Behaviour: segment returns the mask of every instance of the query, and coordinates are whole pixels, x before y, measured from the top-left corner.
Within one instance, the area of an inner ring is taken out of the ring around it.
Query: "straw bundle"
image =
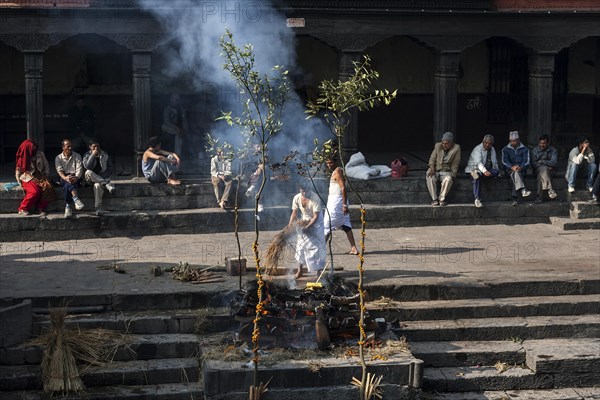
[[[61,393],[66,395],[83,391],[84,387],[77,364],[85,363],[84,368],[93,365],[102,365],[111,361],[119,346],[125,342],[123,334],[101,329],[80,330],[76,328],[66,328],[64,322],[67,315],[66,307],[50,309],[50,319],[51,325],[47,332],[27,344],[34,346],[45,346],[41,363],[44,393]]]
[[[267,267],[266,273],[270,275],[276,275],[282,259],[285,253],[285,248],[290,240],[296,233],[296,225],[289,225],[275,235],[268,248],[265,257],[265,264]]]

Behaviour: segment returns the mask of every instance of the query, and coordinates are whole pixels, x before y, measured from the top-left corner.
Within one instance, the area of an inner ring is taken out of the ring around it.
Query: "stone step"
[[[199,400],[204,398],[203,393],[197,382],[190,382],[189,384],[181,383],[165,383],[158,385],[145,385],[131,386],[117,385],[109,387],[88,387],[82,395],[69,395],[68,400],[104,400],[108,399],[115,400]],[[15,391],[13,392],[0,392],[0,397],[4,400],[47,400],[49,396],[41,391]]]
[[[181,186],[172,186],[164,184],[150,184],[144,179],[134,179],[129,181],[114,181],[116,191],[112,194],[105,192],[103,198],[103,209],[111,211],[156,210],[211,208],[217,206],[213,187],[209,180],[186,179]],[[288,205],[297,191],[296,182],[268,181],[263,192],[262,203],[270,206],[279,205]],[[0,213],[15,213],[24,195],[22,188],[16,188],[8,192],[0,190]],[[88,210],[94,210],[94,197],[92,187],[86,186],[79,189],[79,196]],[[56,187],[57,201],[53,203],[54,210],[64,207],[64,196],[62,188]],[[253,202],[253,198],[248,200],[244,195],[246,187],[241,185],[239,193],[239,204]]]
[[[506,363],[510,365],[525,365],[535,373],[564,374],[568,375],[579,374],[585,375],[600,370],[600,338],[571,338],[569,339],[551,339],[519,341],[506,340],[502,341],[460,341],[438,342],[411,342],[409,346],[412,354],[423,361],[425,367],[459,367],[492,366],[499,362]]]
[[[411,302],[447,300],[478,299],[494,299],[498,300],[508,298],[533,296],[542,298],[546,296],[572,296],[600,294],[600,280],[585,280],[571,279],[553,280],[549,279],[544,281],[530,281],[524,280],[520,281],[469,283],[455,282],[457,283],[422,284],[366,285],[369,298],[373,301],[379,299],[380,304],[384,305],[392,301]]]
[[[600,229],[600,218],[572,219],[574,218],[552,216],[551,215],[550,220],[552,224],[564,230],[579,230],[596,229]]]
[[[103,208],[110,211],[157,210],[208,208],[214,207],[216,202],[212,185],[207,179],[185,179],[181,186],[175,187],[164,184],[149,184],[144,178],[124,181],[114,181],[116,191],[112,194],[104,193]],[[351,186],[356,192],[349,190],[349,199],[352,204],[360,204],[360,199],[367,204],[429,204],[431,200],[424,178],[410,178],[361,181],[351,180]],[[297,190],[295,181],[268,181],[263,192],[263,203],[268,206],[288,206]],[[493,202],[509,201],[511,196],[509,182],[506,178],[495,181],[483,181],[482,186],[482,199],[484,203]],[[451,204],[473,204],[473,197],[471,180],[461,176],[454,183],[447,200]],[[555,178],[552,183],[558,194],[557,202],[586,201],[590,199],[589,191],[581,190],[568,194],[565,179]],[[8,192],[0,190],[0,213],[15,213],[23,197],[23,189],[17,188]],[[92,188],[87,186],[80,189],[79,194],[87,209],[92,210],[94,205]],[[60,209],[64,206],[62,189],[57,187],[56,191],[58,200],[52,205],[52,210]],[[326,199],[327,193],[326,180],[318,179],[314,182],[322,196]],[[239,193],[241,205],[248,200],[244,196],[246,187],[242,185]],[[535,178],[527,177],[526,184],[532,191],[535,187]],[[536,197],[535,193],[524,200],[533,201]]]
[[[100,218],[88,211],[74,212],[74,218],[64,219],[62,213],[51,213],[45,218],[40,218],[34,215],[24,217],[17,214],[0,214],[0,228],[3,232],[3,241],[38,241],[71,240],[89,238],[129,236],[136,237],[150,235],[207,233],[226,232],[233,232],[235,213],[217,208],[162,211],[128,211],[110,212]],[[261,213],[261,229],[268,230],[280,229],[289,218],[289,207],[270,207],[268,213]],[[248,231],[254,229],[254,210],[244,209],[239,212],[240,231]]]
[[[65,321],[66,326],[74,326],[84,329],[102,328],[119,332],[141,335],[182,334],[191,334],[195,333],[195,326],[199,318],[207,313],[206,309],[190,310],[192,309],[168,310],[153,310],[148,311],[110,312],[95,314],[70,315]],[[43,332],[43,330],[49,327],[49,320],[47,316],[41,317],[38,316],[34,322],[33,327],[33,334],[37,336]],[[216,308],[214,312],[219,312]]]
[[[3,241],[45,241],[126,236],[141,236],[157,234],[182,234],[232,232],[234,224],[234,213],[217,208],[201,208],[197,209],[177,210],[116,211],[107,213],[102,217],[98,217],[89,211],[74,212],[74,218],[64,220],[62,212],[51,213],[44,219],[32,214],[26,217],[16,214],[0,214],[0,228],[3,232]],[[446,207],[432,207],[428,205],[388,205],[366,204],[367,222],[371,228],[384,228],[417,226],[511,224],[549,223],[549,216],[568,216],[568,203],[550,202],[541,204],[525,203],[515,206],[508,203],[489,203],[483,208],[476,208],[471,204],[452,204]],[[289,218],[290,206],[273,206],[260,213],[262,230],[279,230]],[[239,212],[240,231],[248,231],[254,229],[254,209],[244,208]],[[354,205],[351,209],[351,218],[356,227],[360,224],[360,209]]]
[[[544,315],[576,315],[597,313],[600,308],[600,296],[592,294],[577,296],[548,296],[501,298],[486,298],[462,300],[445,300],[414,302],[401,302],[391,301],[367,303],[367,307],[371,315],[375,317],[382,317],[389,321],[396,319],[400,321],[421,320],[452,319],[529,316]]]
[[[600,388],[596,387],[591,387],[587,388],[567,388],[553,389],[521,390],[492,391],[476,392],[444,393],[435,392],[431,394],[425,393],[422,398],[424,400],[594,400],[600,399]]]
[[[599,218],[600,218],[600,203],[595,203],[576,201],[578,202],[572,202],[570,208],[570,217],[574,219]]]
[[[538,316],[499,318],[490,318],[420,321],[407,321],[401,322],[399,328],[393,331],[399,336],[404,336],[411,342],[423,341],[494,340],[522,340],[571,337],[576,338],[594,338],[600,336],[600,316],[596,314],[576,316]]]
[[[445,392],[464,392],[494,390],[522,390],[527,389],[531,390],[559,388],[592,387],[600,383],[600,376],[594,368],[584,373],[572,371],[550,371],[546,373],[537,373],[522,365],[509,365],[509,369],[502,371],[492,366],[425,368],[423,380],[423,389]]]
[[[549,389],[554,387],[553,382],[553,376],[550,374],[539,375],[527,368],[519,366],[513,367],[501,373],[494,366],[483,366],[479,367],[455,367],[433,368],[425,368],[423,379],[423,390],[429,390],[441,392],[467,392],[492,390],[496,391],[503,390],[544,389]]]
[[[323,358],[319,357],[314,359],[289,359],[263,366],[258,369],[258,381],[269,382],[269,390],[301,390],[311,388],[330,388],[344,385],[348,387],[353,377],[360,377],[361,370],[358,357],[333,357]],[[230,362],[218,360],[206,360],[203,365],[203,373],[204,392],[207,398],[217,398],[230,399],[229,394],[241,393],[246,392],[253,381],[253,368],[249,368],[247,362]],[[373,360],[369,362],[369,371],[378,375],[383,375],[382,384],[414,387],[419,388],[421,383],[422,363],[408,353],[399,353],[391,355],[385,360]],[[273,397],[289,399],[289,397]]]
[[[384,297],[384,305],[394,301],[409,302],[452,300],[524,297],[533,296],[539,297],[554,296],[585,296],[600,293],[600,280],[578,279],[565,278],[561,280],[495,282],[491,283],[467,282],[442,282],[438,284],[367,284],[366,287],[369,298],[374,300]],[[139,293],[91,294],[30,297],[35,313],[47,313],[48,305],[60,305],[66,299],[73,314],[91,313],[95,316],[104,311],[115,311],[126,312],[140,310],[172,310],[176,312],[186,309],[203,309],[207,307],[219,307],[231,293],[228,291],[216,293],[198,284],[184,290],[165,293]],[[21,301],[26,299],[15,299],[15,301]],[[428,314],[425,309],[421,313]]]
[[[198,359],[183,358],[147,360],[120,362],[116,361],[101,367],[89,367],[81,376],[86,387],[124,385],[155,385],[173,383],[184,383],[197,382],[199,374],[199,363]],[[0,366],[0,391],[29,390],[38,390],[42,388],[41,372],[39,366],[25,365]]]
[[[154,334],[136,335],[134,334],[124,338],[125,343],[118,348],[113,358],[114,361],[124,361],[174,358],[189,357],[193,358],[198,357],[201,353],[199,340],[197,336],[192,334]],[[0,365],[13,365],[34,364],[39,365],[42,358],[43,348],[38,346],[32,347],[30,346],[21,345],[5,349],[0,349]]]
[[[523,343],[506,340],[504,341],[471,341],[409,342],[410,352],[417,358],[421,359],[424,363],[424,367],[464,367],[492,365],[499,361],[513,365],[518,364],[524,364],[526,361],[526,353]]]
[[[546,202],[538,205],[531,202],[524,202],[512,207],[512,202],[491,202],[485,204],[483,208],[476,208],[472,203],[450,204],[445,207],[432,207],[428,204],[379,205],[365,204],[367,224],[371,228],[412,227],[417,226],[462,225],[476,225],[507,224],[512,225],[542,223],[550,223],[549,216],[568,216],[568,203],[556,202]],[[360,216],[359,210],[351,207],[351,219],[357,227]]]
[[[600,338],[595,338],[591,339],[567,339],[535,340],[525,342],[526,354],[526,360],[528,367],[537,373],[550,373],[559,375],[580,374],[580,379],[584,380],[587,374],[600,372]],[[599,382],[592,382],[593,385]]]

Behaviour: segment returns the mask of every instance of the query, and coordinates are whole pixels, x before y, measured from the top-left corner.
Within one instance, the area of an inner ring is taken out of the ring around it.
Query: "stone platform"
[[[234,224],[233,211],[217,208],[211,184],[205,180],[190,177],[179,187],[171,187],[164,184],[149,184],[143,179],[120,180],[115,183],[117,189],[114,195],[106,193],[103,208],[107,212],[100,218],[93,213],[93,195],[90,187],[80,189],[80,196],[87,207],[68,221],[63,218],[61,201],[54,202],[53,210],[45,219],[33,215],[23,217],[15,213],[23,194],[20,188],[0,192],[0,228],[3,232],[3,241],[41,240],[46,241],[106,237],[134,237],[148,235],[178,233],[183,234],[231,231]],[[554,184],[559,195],[557,199],[539,204],[533,202],[535,195],[520,199],[517,207],[511,204],[508,180],[502,179],[482,183],[484,208],[475,208],[472,202],[471,181],[465,177],[458,178],[448,197],[449,207],[431,207],[424,179],[412,176],[407,178],[349,182],[356,192],[349,195],[351,203],[351,219],[356,227],[360,221],[359,205],[361,198],[367,211],[367,219],[370,227],[383,228],[416,226],[509,224],[514,225],[555,222],[566,229],[595,228],[599,207],[585,203],[589,197],[589,192],[580,190],[573,194],[567,193],[565,179],[556,178]],[[297,190],[295,182],[269,181],[263,195],[264,212],[259,214],[263,230],[281,229],[287,221],[292,199]],[[245,198],[243,186],[239,194],[240,204],[239,227],[241,231],[254,230],[254,200]],[[323,179],[315,182],[320,194],[325,192]],[[534,179],[530,177],[526,180],[529,188],[535,187]]]

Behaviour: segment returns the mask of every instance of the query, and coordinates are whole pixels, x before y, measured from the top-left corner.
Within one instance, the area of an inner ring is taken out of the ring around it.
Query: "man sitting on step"
[[[557,151],[554,147],[549,145],[550,139],[548,135],[544,134],[539,137],[537,146],[531,150],[531,162],[537,178],[537,196],[536,203],[542,203],[543,199],[543,191],[547,189],[549,198],[553,199],[557,197],[557,193],[553,190],[551,178],[557,166]]]
[[[96,215],[100,216],[104,214],[101,208],[103,195],[105,188],[111,194],[115,191],[115,187],[110,181],[110,177],[112,173],[112,161],[109,155],[104,151],[101,148],[98,140],[92,139],[89,144],[89,151],[86,152],[83,158],[83,165],[86,170],[84,175],[87,183],[93,186]]]
[[[480,194],[480,185],[481,179],[495,178],[499,176],[499,172],[496,152],[493,146],[494,142],[494,137],[489,134],[484,136],[481,144],[477,145],[472,151],[466,167],[465,171],[471,178],[473,187],[474,201],[476,207],[479,208],[483,207]]]
[[[441,142],[435,144],[434,149],[431,154],[428,164],[429,167],[426,174],[427,186],[432,199],[431,206],[446,206],[446,197],[458,172],[458,168],[461,157],[461,151],[460,146],[454,143],[452,132],[446,132],[442,137]],[[438,198],[437,189],[437,181],[441,181],[440,193]]]
[[[175,186],[180,185],[181,181],[175,178],[175,173],[180,166],[181,160],[177,154],[161,149],[161,140],[155,136],[148,139],[148,149],[143,153],[142,160],[142,171],[150,183],[161,183],[166,181],[167,185]]]
[[[84,204],[80,199],[78,195],[78,191],[83,173],[83,167],[81,155],[72,150],[72,141],[65,138],[62,142],[62,152],[55,157],[55,168],[60,178],[60,184],[63,188],[64,192],[65,206],[64,218],[71,218],[72,214],[71,201],[77,210],[84,209]]]
[[[221,208],[229,208],[229,198],[233,183],[232,174],[231,160],[224,156],[223,149],[217,148],[215,156],[211,158],[211,181],[213,185],[217,202]]]
[[[509,143],[502,150],[502,163],[506,170],[507,175],[509,176],[512,182],[512,190],[513,206],[518,205],[518,191],[522,197],[528,197],[531,193],[525,186],[524,179],[526,171],[530,164],[530,158],[529,149],[522,144],[520,140],[519,134],[516,130],[509,133]]]

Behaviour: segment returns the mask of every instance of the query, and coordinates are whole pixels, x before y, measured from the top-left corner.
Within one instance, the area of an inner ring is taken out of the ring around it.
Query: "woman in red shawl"
[[[22,215],[29,215],[29,210],[33,209],[37,209],[42,216],[46,214],[46,209],[49,201],[42,197],[42,189],[37,180],[47,177],[49,173],[49,164],[43,152],[37,150],[37,145],[32,141],[27,139],[21,143],[17,151],[16,158],[16,170],[15,174],[17,181],[22,187],[25,192],[25,196],[18,209],[18,213]]]

